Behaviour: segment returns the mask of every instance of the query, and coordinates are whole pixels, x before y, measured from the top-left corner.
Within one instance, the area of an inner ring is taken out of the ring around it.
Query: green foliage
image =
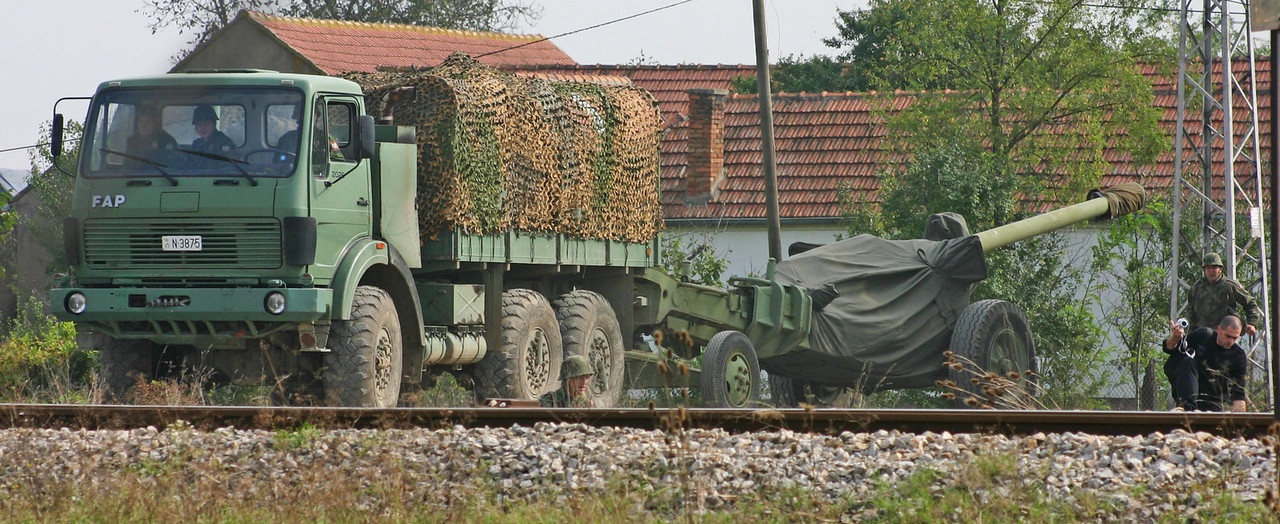
[[[52,258],[47,273],[65,272],[70,266],[62,246],[63,236],[63,218],[69,215],[74,178],[65,174],[75,172],[79,157],[79,137],[83,131],[82,124],[68,120],[64,127],[64,149],[62,155],[54,159],[47,145],[51,134],[51,123],[47,122],[41,126],[42,145],[30,151],[31,173],[28,186],[31,193],[40,202],[32,215],[18,217],[18,221],[28,230],[36,241]]]
[[[694,233],[677,233],[668,231],[664,234],[662,246],[662,267],[666,273],[681,281],[719,287],[723,286],[724,275],[728,266],[727,258],[716,252],[712,242],[712,235],[703,232],[700,239],[693,239]]]
[[[39,401],[72,402],[83,401],[87,396],[86,387],[92,381],[96,363],[95,354],[76,351],[76,335],[74,325],[68,322],[60,322],[44,312],[44,303],[34,295],[20,298],[16,315],[8,324],[0,341],[0,399],[7,401]]]
[[[996,168],[997,161],[991,155],[970,143],[946,144],[935,149],[919,151],[912,164],[906,167],[901,175],[882,179],[883,221],[888,229],[885,233],[892,238],[922,238],[928,216],[934,213],[949,211],[963,215],[972,231],[984,230],[1009,221],[1013,216],[1015,178]]]
[[[274,440],[276,449],[282,451],[289,451],[303,449],[310,449],[318,439],[325,435],[325,431],[317,427],[310,423],[305,423],[293,429],[277,431],[274,435]]]
[[[859,69],[825,56],[815,56],[807,59],[802,55],[792,55],[783,58],[770,67],[770,84],[771,92],[808,93],[855,91],[866,91],[867,84],[854,75]],[[736,93],[757,94],[759,86],[757,76],[740,76],[731,80],[730,90]]]

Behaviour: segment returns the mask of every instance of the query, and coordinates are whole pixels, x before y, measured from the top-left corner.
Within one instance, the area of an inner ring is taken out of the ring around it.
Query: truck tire
[[[512,289],[504,292],[502,298],[501,341],[499,347],[489,349],[474,370],[476,393],[480,400],[495,398],[534,400],[543,394],[560,388],[559,371],[563,357],[561,332],[553,309],[545,297],[536,291],[525,289]]]
[[[99,355],[99,378],[104,388],[105,401],[109,403],[122,403],[125,398],[125,393],[140,380],[148,381],[154,378],[157,356],[157,350],[152,342],[144,340],[117,339],[105,336]]]
[[[820,385],[774,373],[769,373],[769,382],[772,394],[772,406],[778,408],[792,408],[799,407],[801,403],[807,404],[817,408],[848,409],[853,405],[854,393],[852,388]]]
[[[969,405],[967,399],[970,395],[986,405],[992,400],[983,388],[984,381],[973,382],[987,373],[1007,377],[1011,372],[1018,375],[1016,382],[1019,388],[1029,394],[1034,395],[1036,391],[1035,379],[1026,372],[1038,372],[1033,336],[1026,318],[1017,306],[1007,301],[988,299],[971,304],[962,311],[951,338],[951,349],[963,365],[963,369],[948,368],[949,377],[964,394],[958,394],[957,403],[962,406]]]
[[[394,302],[384,290],[370,286],[359,286],[355,290],[351,320],[336,320],[332,322],[329,344],[330,352],[325,355],[325,367],[323,377],[326,404],[334,406],[357,407],[393,407],[397,404],[402,375],[403,342],[399,320]]]
[[[593,407],[602,408],[614,407],[620,402],[623,391],[625,350],[618,320],[612,307],[602,295],[591,291],[577,290],[561,296],[553,303],[561,331],[564,356],[580,355],[586,358],[594,371],[587,393]]]
[[[749,408],[756,407],[760,397],[761,383],[760,368],[754,346],[746,335],[740,332],[731,330],[717,333],[708,343],[702,359],[701,384],[704,402],[707,407],[732,408]]]

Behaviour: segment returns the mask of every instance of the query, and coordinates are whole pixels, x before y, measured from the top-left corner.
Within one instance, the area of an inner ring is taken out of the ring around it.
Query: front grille
[[[87,266],[92,269],[168,268],[173,269],[267,269],[278,268],[282,265],[280,224],[277,219],[202,218],[166,219],[87,219],[83,228],[84,255]],[[202,252],[163,251],[161,237],[166,235],[198,235],[202,237]]]

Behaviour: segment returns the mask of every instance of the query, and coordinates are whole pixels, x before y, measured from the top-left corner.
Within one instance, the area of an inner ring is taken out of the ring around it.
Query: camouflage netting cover
[[[569,234],[575,237],[647,242],[660,230],[658,135],[661,123],[655,99],[645,90],[631,86],[610,86],[580,82],[561,82],[508,74],[484,65],[463,54],[455,54],[433,69],[409,72],[350,73],[343,76],[363,86],[370,114],[379,114],[384,94],[403,86],[416,86],[416,96],[393,105],[395,124],[416,126],[419,150],[418,211],[423,240],[432,239],[452,228],[476,234],[489,234],[512,230]]]

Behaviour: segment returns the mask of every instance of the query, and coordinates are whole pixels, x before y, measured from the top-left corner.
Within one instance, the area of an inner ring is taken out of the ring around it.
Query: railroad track
[[[795,431],[828,433],[897,430],[910,433],[934,432],[1007,434],[1012,435],[1073,432],[1100,435],[1140,435],[1178,430],[1199,431],[1229,437],[1259,437],[1267,434],[1277,419],[1270,413],[1223,414],[1219,413],[952,410],[787,410],[667,409],[595,409],[573,410],[518,407],[506,408],[387,408],[142,406],[96,405],[0,404],[0,427],[114,429],[162,427],[181,421],[199,429],[234,427],[245,429],[288,429],[307,424],[321,428],[393,429],[463,427],[505,427],[543,422],[563,422],[663,430],[682,428],[720,428],[737,433],[783,429]]]

